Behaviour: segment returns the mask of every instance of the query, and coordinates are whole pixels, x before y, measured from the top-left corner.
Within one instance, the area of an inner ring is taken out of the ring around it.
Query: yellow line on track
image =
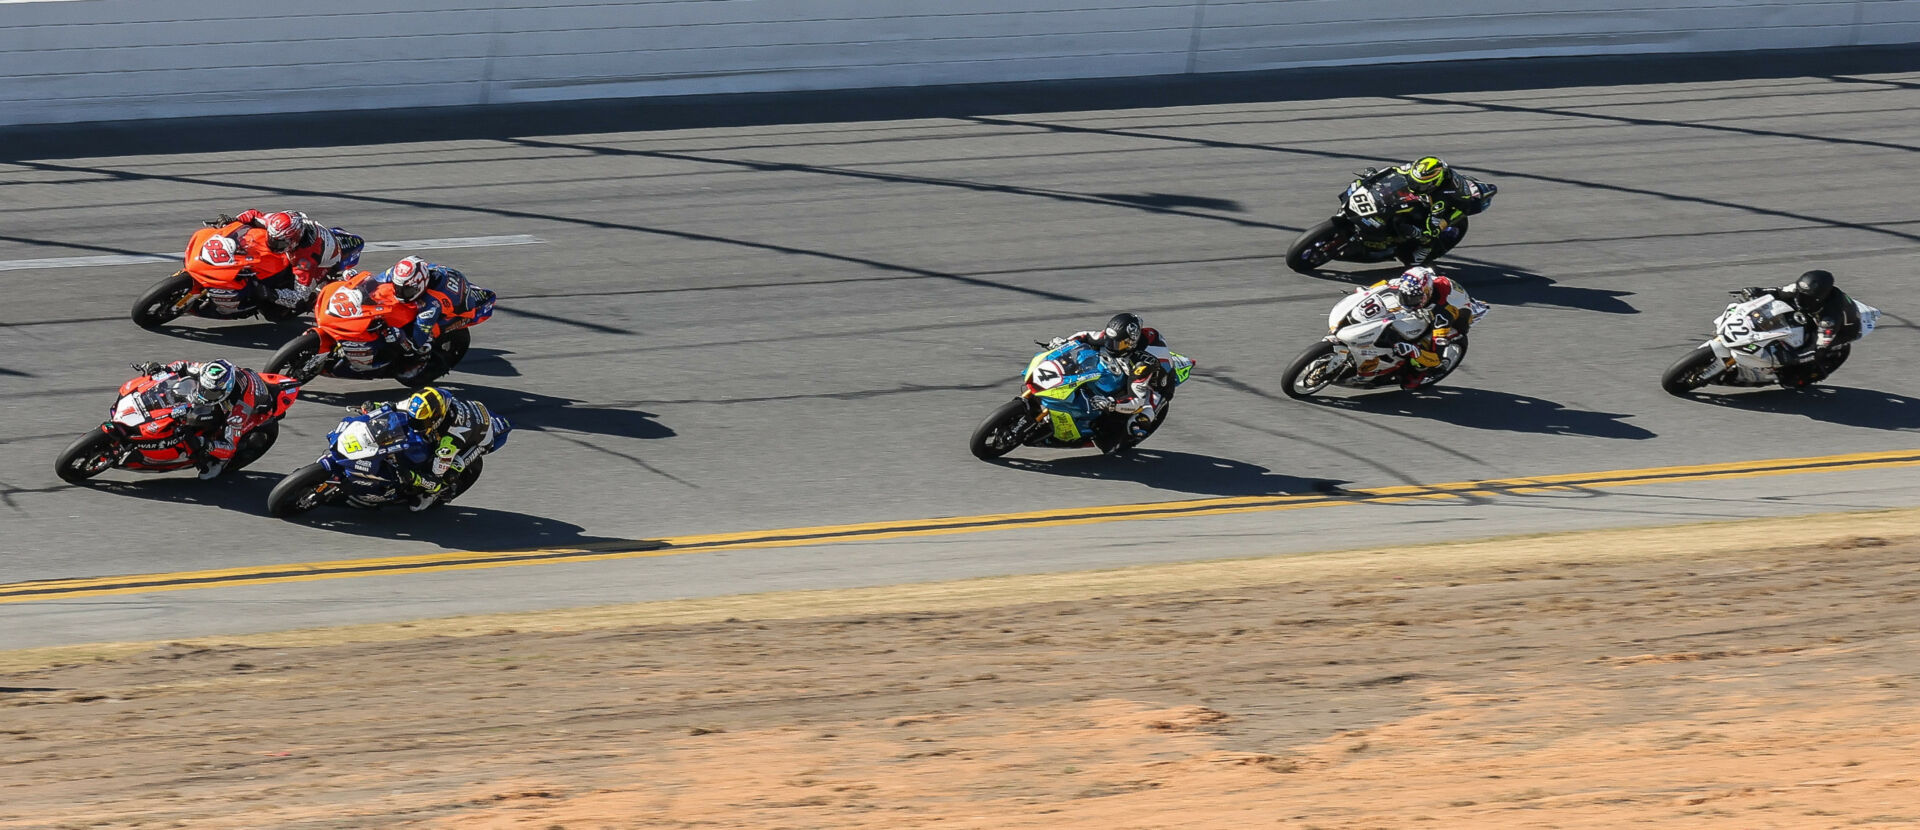
[[[0,584],[0,604],[100,596],[416,573],[698,554],[726,550],[793,547],[1019,529],[1425,500],[1482,500],[1505,495],[1770,476],[1841,472],[1920,465],[1920,450],[1909,450],[1640,469],[1310,493],[1220,498],[1073,508],[977,516],[908,520],[686,536],[598,544],[586,547],[490,552],[453,551],[431,554],[257,566],[183,572],[61,579]]]

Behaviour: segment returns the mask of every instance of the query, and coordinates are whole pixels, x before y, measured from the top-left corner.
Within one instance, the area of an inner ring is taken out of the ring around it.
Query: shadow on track
[[[1439,273],[1464,285],[1473,298],[1487,302],[1495,307],[1508,306],[1557,307],[1618,314],[1638,314],[1638,310],[1621,298],[1632,295],[1636,292],[1563,285],[1546,276],[1496,263],[1458,261],[1444,257],[1433,266]],[[1360,270],[1346,271],[1318,269],[1311,276],[1324,280],[1344,282],[1363,287],[1397,276],[1406,269],[1391,261],[1385,268],[1378,264],[1360,265]]]
[[[1889,430],[1920,431],[1920,399],[1888,392],[1847,387],[1816,386],[1800,390],[1769,388],[1734,394],[1696,394],[1689,396],[1698,401],[1752,412],[1797,415],[1813,420],[1847,426]]]
[[[256,322],[237,325],[223,325],[216,321],[204,321],[211,324],[206,327],[179,325],[166,325],[154,331],[176,338],[227,348],[275,351],[304,332],[306,324],[294,321],[284,323]],[[253,365],[255,361],[244,359],[236,362],[242,365]],[[264,355],[258,364],[263,364],[267,361]]]
[[[641,550],[657,543],[587,535],[579,525],[521,513],[455,503],[416,514],[400,506],[374,510],[327,506],[287,521],[326,530],[385,539],[422,541],[451,550],[489,551],[588,546]],[[213,507],[265,518],[267,494],[283,474],[248,469],[205,483],[190,475],[146,476],[131,480],[91,481],[77,486],[108,493],[162,502]],[[488,475],[475,484],[476,491],[488,487]]]
[[[1272,473],[1266,468],[1239,461],[1174,451],[1140,448],[1113,456],[1081,455],[1051,459],[1005,458],[993,462],[1016,470],[1098,480],[1135,482],[1159,489],[1215,496],[1248,496],[1338,492],[1344,481],[1328,479],[1311,479]]]
[[[1411,394],[1391,392],[1345,397],[1316,397],[1309,400],[1316,405],[1371,414],[1426,418],[1457,426],[1476,429],[1637,440],[1652,438],[1657,434],[1623,421],[1632,415],[1572,409],[1550,400],[1504,392],[1468,388],[1439,386]]]

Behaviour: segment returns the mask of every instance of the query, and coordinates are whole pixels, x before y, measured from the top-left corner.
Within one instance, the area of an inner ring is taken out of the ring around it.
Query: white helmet
[[[404,301],[412,301],[418,299],[425,291],[429,282],[429,263],[418,256],[409,256],[402,259],[386,272],[386,276],[394,288],[395,294]]]

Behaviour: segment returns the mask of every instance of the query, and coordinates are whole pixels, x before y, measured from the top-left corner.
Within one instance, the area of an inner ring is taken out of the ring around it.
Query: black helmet
[[[1830,272],[1823,270],[1810,270],[1800,275],[1793,288],[1794,294],[1812,303],[1824,302],[1833,291],[1835,279]]]
[[[1110,354],[1121,355],[1132,353],[1142,346],[1143,326],[1141,319],[1135,314],[1123,312],[1115,315],[1108,322],[1104,330],[1103,349]]]

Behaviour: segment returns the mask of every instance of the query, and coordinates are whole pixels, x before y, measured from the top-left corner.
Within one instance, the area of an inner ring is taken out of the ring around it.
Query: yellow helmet
[[[1447,170],[1447,164],[1437,157],[1427,156],[1419,159],[1403,168],[1416,191],[1429,191],[1439,185]]]
[[[445,395],[435,387],[425,387],[416,392],[398,406],[399,410],[406,412],[416,427],[427,430],[437,427],[448,414],[449,404]]]

